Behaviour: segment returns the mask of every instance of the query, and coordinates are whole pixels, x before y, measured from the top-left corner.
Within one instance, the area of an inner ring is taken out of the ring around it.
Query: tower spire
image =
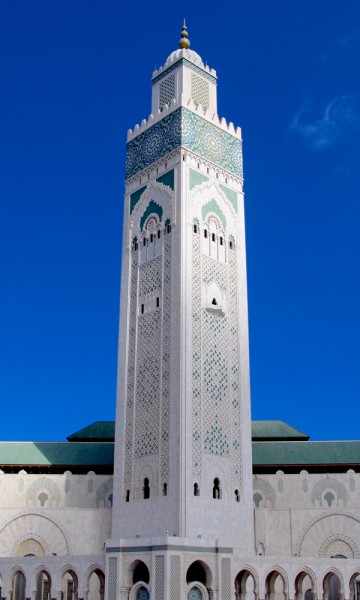
[[[184,23],[182,27],[181,38],[179,42],[179,47],[182,49],[188,49],[190,46],[190,41],[188,38],[188,34],[185,19],[184,17]]]

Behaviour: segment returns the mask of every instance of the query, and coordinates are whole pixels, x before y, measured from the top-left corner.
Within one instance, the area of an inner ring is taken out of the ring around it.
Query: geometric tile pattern
[[[124,468],[124,490],[132,490],[133,456],[133,413],[135,386],[135,365],[136,343],[136,328],[138,300],[138,291],[137,287],[138,281],[138,252],[133,250],[131,254],[130,294],[129,321],[128,353],[126,410],[125,419],[126,423],[125,430],[125,445]]]
[[[231,439],[230,434],[229,391],[228,338],[228,320],[227,316],[219,318],[204,308],[202,308],[202,359],[204,414],[203,418],[204,434],[204,451],[209,454],[224,456],[229,456]],[[203,260],[203,282],[207,284],[215,282],[221,290],[223,295],[227,296],[227,265],[204,255]]]
[[[242,177],[242,145],[241,140],[225,132],[216,126],[184,107],[180,107],[128,142],[126,160],[126,179],[130,178],[143,169],[147,167],[173,150],[181,146],[190,150],[202,157],[214,163],[237,176]]]
[[[124,472],[124,489],[132,491],[133,484],[133,458],[156,453],[159,455],[160,489],[169,482],[169,396],[171,308],[170,303],[171,285],[171,235],[166,234],[161,237],[163,254],[143,264],[138,264],[139,250],[133,250],[131,254],[129,334],[128,349],[127,384]],[[155,291],[161,298],[160,307],[143,314],[138,314],[139,299],[144,298]]]
[[[160,458],[160,489],[169,484],[169,414],[170,408],[169,404],[170,394],[170,345],[171,323],[171,242],[172,238],[171,234],[164,235],[163,260],[163,283],[162,287],[163,291],[162,308],[162,369],[161,392],[161,436],[160,441],[161,445]]]
[[[192,417],[193,430],[192,449],[192,473],[194,482],[201,480],[202,452],[218,456],[231,457],[232,471],[232,487],[241,491],[241,464],[239,378],[238,315],[238,304],[236,258],[236,251],[228,249],[227,264],[202,254],[200,247],[202,230],[198,228],[192,239],[192,386],[193,390]],[[225,298],[227,306],[225,316],[218,317],[201,305],[201,289],[215,282]]]
[[[157,453],[159,449],[160,388],[160,362],[161,340],[161,310],[156,310],[138,316],[137,345],[137,363],[135,419],[135,442],[134,453],[136,457]],[[142,298],[144,294],[144,288],[150,284],[150,278],[143,276],[150,273],[140,266],[143,275],[140,279],[145,283],[144,287],[140,286],[139,293]],[[161,263],[157,262],[161,269]],[[150,265],[142,265],[146,267]]]
[[[228,250],[229,275],[228,288],[228,307],[229,329],[228,333],[229,357],[229,365],[231,376],[231,384],[229,390],[229,399],[231,410],[231,416],[232,432],[231,436],[232,442],[232,466],[233,488],[241,491],[241,484],[242,480],[241,473],[241,465],[242,463],[240,439],[241,433],[240,408],[239,369],[239,362],[240,358],[238,340],[238,302],[237,279],[236,250]]]
[[[192,245],[192,359],[192,388],[193,392],[192,407],[192,468],[193,482],[201,482],[202,464],[202,407],[201,400],[202,396],[201,357],[201,266],[200,235],[199,228],[197,233],[193,232]]]

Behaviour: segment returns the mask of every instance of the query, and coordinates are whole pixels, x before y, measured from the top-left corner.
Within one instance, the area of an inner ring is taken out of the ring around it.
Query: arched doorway
[[[51,600],[51,580],[49,574],[44,570],[39,572],[36,576],[35,585],[36,586],[35,591],[35,600]]]
[[[266,577],[266,600],[286,600],[286,591],[285,582],[283,576],[277,571],[273,571]]]
[[[11,600],[25,600],[25,592],[26,582],[24,574],[20,571],[15,572],[15,573],[13,577],[12,586],[12,593]]]
[[[186,576],[186,581],[189,586],[187,596],[187,600],[204,600],[208,598],[212,583],[212,576],[210,568],[202,561],[198,560],[193,562],[188,568]]]
[[[104,600],[105,582],[105,578],[104,574],[100,569],[96,568],[91,571],[89,575],[88,582],[88,590],[86,600]]]
[[[323,596],[324,600],[342,600],[341,587],[341,582],[339,577],[336,573],[330,572],[332,573],[328,573],[324,579],[323,586]]]
[[[253,575],[248,570],[244,570],[239,572],[235,580],[235,596],[236,600],[256,600],[256,590],[255,581]]]
[[[350,582],[350,600],[360,600],[360,573],[356,573],[351,577]]]
[[[295,583],[295,600],[314,600],[315,597],[314,592],[315,587],[313,579],[309,574],[305,572],[301,572],[296,578]]]
[[[70,569],[64,573],[62,580],[62,594],[63,592],[62,600],[78,600],[78,580],[77,576],[74,571]]]
[[[135,565],[134,567],[132,579],[132,583],[134,584],[140,582],[145,582],[143,583],[149,584],[150,580],[150,575],[149,570],[147,566],[144,562],[139,560]]]

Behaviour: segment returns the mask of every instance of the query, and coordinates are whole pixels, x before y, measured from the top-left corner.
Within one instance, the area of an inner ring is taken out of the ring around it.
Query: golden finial
[[[179,44],[180,48],[183,49],[188,49],[190,46],[190,42],[188,38],[188,34],[186,24],[184,18],[184,23],[182,27],[181,38]]]

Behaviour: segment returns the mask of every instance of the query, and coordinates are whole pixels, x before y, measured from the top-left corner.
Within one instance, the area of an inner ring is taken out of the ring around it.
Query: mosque
[[[312,442],[306,434],[280,421],[251,421],[250,410],[247,294],[241,130],[217,116],[217,75],[191,47],[184,24],[179,47],[152,76],[152,107],[150,117],[128,131],[124,210],[117,413],[116,422],[95,422],[72,434],[62,443],[0,443],[0,585],[3,600],[360,600],[360,441]]]

